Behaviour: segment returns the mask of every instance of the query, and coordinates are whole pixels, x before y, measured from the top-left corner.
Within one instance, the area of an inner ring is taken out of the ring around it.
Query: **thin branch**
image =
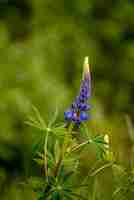
[[[76,145],[74,148],[73,146],[70,152],[73,152],[77,150],[83,146],[89,143],[91,141],[87,140],[89,141],[86,141],[80,144],[81,145]]]
[[[113,165],[113,161],[112,163],[108,163],[104,165],[90,174],[90,176],[94,176],[98,174],[98,173],[106,168],[107,168]]]

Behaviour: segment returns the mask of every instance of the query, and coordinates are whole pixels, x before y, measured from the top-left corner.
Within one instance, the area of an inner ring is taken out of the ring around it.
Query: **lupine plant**
[[[94,137],[90,132],[90,128],[87,122],[90,120],[90,116],[87,112],[92,108],[88,102],[91,98],[91,74],[88,62],[88,57],[86,57],[84,61],[83,74],[79,92],[75,99],[71,105],[64,113],[63,123],[57,123],[57,110],[48,125],[41,116],[37,108],[33,106],[34,116],[30,116],[26,123],[29,125],[40,130],[42,135],[40,142],[34,146],[33,151],[33,159],[34,163],[37,167],[38,171],[38,176],[32,175],[26,182],[32,189],[36,196],[36,200],[58,200],[87,199],[86,195],[83,193],[88,186],[88,176],[94,176],[106,167],[111,166],[111,159],[109,159],[110,155],[108,135],[105,136],[96,134]],[[80,156],[85,146],[89,145],[94,146],[96,150],[96,154],[100,155],[96,158],[110,160],[105,165],[92,172],[91,174],[87,174],[83,181],[76,184],[77,177],[79,173],[79,166],[82,161]],[[95,200],[95,194],[93,191],[92,199]]]

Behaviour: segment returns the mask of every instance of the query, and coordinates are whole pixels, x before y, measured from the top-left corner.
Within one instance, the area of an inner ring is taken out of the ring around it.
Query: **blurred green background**
[[[54,1],[50,0],[0,0],[0,195],[0,199],[32,199],[30,190],[21,192],[17,186],[15,181],[21,177],[29,175],[31,171],[32,162],[31,149],[33,141],[38,138],[37,131],[26,126],[24,122],[31,111],[31,104],[34,104],[40,111],[46,121],[50,119],[57,106],[59,111],[59,120],[63,121],[63,112],[68,107],[78,91],[82,72],[83,60],[85,56],[89,56],[91,65],[93,95],[92,100],[92,116],[88,126],[96,133],[110,134],[112,146],[119,162],[125,166],[129,166],[132,161],[132,151],[133,143],[127,129],[128,115],[133,122],[134,118],[133,97],[134,99],[134,4],[132,0],[104,0],[100,1],[96,0],[58,0]],[[106,194],[106,190],[101,192]]]

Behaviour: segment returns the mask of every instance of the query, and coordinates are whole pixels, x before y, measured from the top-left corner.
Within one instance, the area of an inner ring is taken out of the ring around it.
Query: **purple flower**
[[[78,125],[83,121],[85,121],[89,119],[89,114],[88,116],[87,112],[90,108],[90,106],[87,101],[91,96],[91,78],[90,74],[88,61],[88,57],[85,57],[84,67],[83,74],[83,80],[82,78],[79,94],[76,98],[74,102],[72,104],[70,108],[65,112],[64,113],[64,117],[66,121],[72,121]]]

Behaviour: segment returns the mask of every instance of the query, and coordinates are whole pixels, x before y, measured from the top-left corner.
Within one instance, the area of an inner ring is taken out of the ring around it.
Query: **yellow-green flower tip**
[[[110,135],[106,134],[104,136],[104,140],[108,145],[109,143],[109,136]]]
[[[87,65],[89,64],[89,60],[87,55],[84,59],[84,64]]]
[[[109,149],[109,145],[110,141],[109,136],[110,135],[106,134],[104,136],[104,142],[106,143],[105,146],[108,150]]]
[[[84,59],[83,73],[83,78],[87,75],[91,74],[90,73],[89,60],[88,56],[87,55]]]

